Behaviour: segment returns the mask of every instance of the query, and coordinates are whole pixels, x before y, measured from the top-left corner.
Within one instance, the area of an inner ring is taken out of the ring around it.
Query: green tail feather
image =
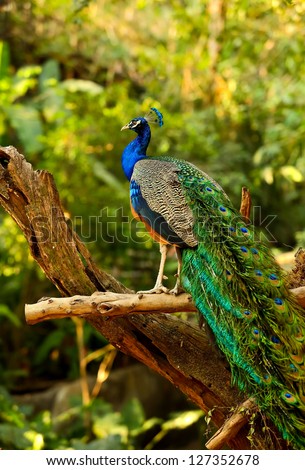
[[[176,161],[180,168],[179,179],[185,190],[185,196],[195,215],[196,222],[194,227],[199,243],[197,248],[183,250],[182,285],[192,296],[198,309],[214,333],[217,344],[226,356],[231,366],[233,381],[243,390],[255,397],[260,408],[274,423],[294,448],[305,449],[305,317],[303,309],[298,305],[285,286],[285,275],[272,256],[269,248],[256,239],[253,227],[246,226],[241,216],[233,207],[219,186],[192,166]]]

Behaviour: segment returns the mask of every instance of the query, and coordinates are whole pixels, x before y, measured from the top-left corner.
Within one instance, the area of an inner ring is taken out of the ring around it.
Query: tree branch
[[[250,223],[251,202],[251,197],[250,192],[246,187],[242,187],[241,203],[240,208],[240,212],[243,216],[246,222],[249,223]]]
[[[206,444],[207,449],[212,450],[221,449],[226,443],[233,439],[242,427],[248,422],[249,418],[249,414],[257,410],[257,405],[253,399],[248,399],[238,407],[231,417],[228,418],[224,424],[209,440]]]
[[[120,317],[133,314],[154,313],[195,312],[196,310],[191,298],[188,294],[182,294],[177,297],[169,294],[119,294],[111,292],[96,292],[89,296],[77,296],[62,298],[54,298],[42,299],[38,303],[25,305],[25,316],[28,324],[34,324],[46,320],[56,319],[70,317],[85,317],[98,314],[108,318]]]
[[[190,296],[187,293],[176,296],[169,294],[121,294],[110,292],[96,292],[89,296],[77,296],[61,298],[53,298],[41,299],[38,303],[25,305],[25,316],[27,323],[32,325],[47,320],[52,320],[70,317],[82,317],[87,318],[91,315],[99,315],[108,319],[118,317],[137,314],[169,313],[182,312],[197,312]],[[298,288],[290,290],[295,294],[296,298],[300,305],[305,307],[305,287]]]

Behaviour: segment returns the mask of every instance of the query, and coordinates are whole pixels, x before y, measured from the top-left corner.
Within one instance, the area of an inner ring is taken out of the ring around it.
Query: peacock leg
[[[174,295],[178,295],[183,292],[184,292],[184,290],[181,285],[181,278],[182,260],[182,256],[181,251],[179,247],[175,247],[176,251],[177,258],[178,262],[177,275],[176,273],[177,280],[175,285],[173,289],[171,289],[169,293]]]
[[[168,293],[169,289],[162,285],[164,269],[167,255],[169,247],[169,245],[167,245],[160,243],[160,249],[161,257],[158,275],[156,281],[154,288],[151,289],[146,291],[138,291],[138,293],[143,294],[164,293]]]

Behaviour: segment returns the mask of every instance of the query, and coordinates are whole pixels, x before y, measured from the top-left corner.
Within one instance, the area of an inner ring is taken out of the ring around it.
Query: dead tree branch
[[[226,443],[233,439],[242,427],[247,423],[249,418],[249,414],[257,410],[257,405],[253,399],[248,399],[238,407],[231,417],[228,418],[224,424],[209,440],[206,444],[207,449],[212,450],[221,449]]]
[[[46,320],[70,317],[85,317],[98,314],[109,318],[120,317],[134,314],[155,313],[196,312],[196,309],[192,302],[191,297],[187,294],[182,294],[177,297],[169,294],[158,294],[154,295],[144,294],[121,294],[110,292],[96,292],[89,296],[77,296],[61,298],[53,298],[43,299],[35,304],[25,306],[25,316],[28,324],[34,324]]]
[[[32,325],[47,320],[51,320],[70,317],[80,317],[87,318],[91,315],[99,315],[108,319],[118,317],[123,317],[128,315],[141,314],[187,312],[197,312],[191,298],[188,294],[181,294],[177,296],[162,293],[153,295],[147,294],[122,294],[110,292],[96,292],[89,296],[78,296],[59,298],[51,298],[43,299],[34,304],[27,304],[25,307],[25,315],[27,323]],[[305,307],[305,286],[291,290],[300,304]]]

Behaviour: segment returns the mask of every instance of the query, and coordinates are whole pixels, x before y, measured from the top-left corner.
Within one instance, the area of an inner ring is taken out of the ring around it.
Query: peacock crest
[[[152,123],[157,124],[161,127],[162,127],[164,123],[163,121],[163,117],[162,113],[157,109],[158,108],[152,107],[148,113],[144,116],[145,119],[148,123]]]

